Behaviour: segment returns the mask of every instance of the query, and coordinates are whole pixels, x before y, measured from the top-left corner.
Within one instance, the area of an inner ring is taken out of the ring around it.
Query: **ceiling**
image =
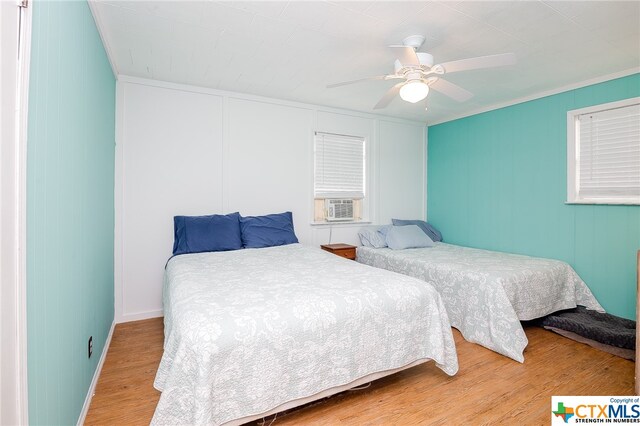
[[[397,98],[386,108],[375,112],[390,116],[435,123],[580,82],[640,67],[640,1],[485,1],[407,2],[358,1],[354,2],[298,1],[278,2],[150,1],[92,0],[92,9],[112,63],[117,74],[147,78],[374,113],[373,106],[397,80],[366,82],[327,90],[327,84],[390,73],[397,53],[387,45],[401,43],[403,38],[417,33],[427,37],[420,51],[430,52],[438,63],[478,56],[512,52],[518,56],[518,64],[507,67],[450,74],[445,78],[475,94],[469,101],[459,103],[433,91],[428,95],[426,112],[423,103],[411,104]]]

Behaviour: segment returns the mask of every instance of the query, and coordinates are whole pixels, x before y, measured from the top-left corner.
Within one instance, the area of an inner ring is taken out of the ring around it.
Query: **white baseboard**
[[[90,405],[93,396],[94,396],[99,377],[107,355],[110,344],[113,334],[115,328],[116,322],[114,321],[111,326],[101,355],[99,360],[91,383],[87,393],[83,407],[78,420],[77,425],[79,426],[83,425],[87,415]]]
[[[119,323],[124,323],[128,322],[141,320],[155,318],[164,316],[163,310],[155,310],[153,311],[149,311],[130,314],[125,314],[117,318],[116,319],[116,323],[121,324]]]

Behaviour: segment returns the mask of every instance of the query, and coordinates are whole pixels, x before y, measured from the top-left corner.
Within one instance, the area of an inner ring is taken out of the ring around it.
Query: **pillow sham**
[[[392,225],[387,225],[380,227],[369,227],[361,229],[358,233],[358,235],[363,246],[374,248],[382,248],[387,247],[386,239],[385,235],[386,235],[387,228]]]
[[[381,226],[378,230],[378,232],[386,238],[386,236],[388,232],[393,226],[394,225],[383,225],[385,226]]]
[[[404,226],[394,226],[390,228],[387,234],[386,239],[389,248],[396,250],[412,248],[417,248],[430,247],[434,246],[434,242],[416,225],[406,225]]]
[[[278,214],[273,214],[262,216],[256,216],[240,217],[240,226],[242,243],[245,248],[258,248],[285,245],[295,243],[299,243],[294,231],[291,211]]]
[[[194,216],[174,216],[174,236],[173,255],[192,253],[224,251],[242,249],[242,244],[239,219],[241,215],[237,212],[224,215]]]
[[[433,241],[442,242],[442,236],[440,232],[435,228],[427,222],[422,220],[409,220],[391,219],[394,226],[416,225]]]

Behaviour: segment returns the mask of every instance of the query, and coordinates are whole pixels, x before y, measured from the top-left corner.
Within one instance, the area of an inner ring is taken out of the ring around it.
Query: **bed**
[[[560,261],[465,247],[438,242],[432,247],[397,250],[382,248],[357,247],[357,261],[364,264],[400,273],[421,279],[436,288],[440,294],[446,307],[452,326],[460,330],[464,338],[520,362],[524,362],[523,351],[529,342],[519,321],[538,318],[560,310],[574,308],[578,305],[604,312],[586,285],[568,264]]]
[[[174,257],[167,264],[164,283],[165,335],[164,351],[154,384],[162,393],[151,424],[240,424],[338,392],[382,376],[431,360],[448,375],[456,374],[458,367],[454,343],[445,307],[435,289],[414,278],[369,267],[299,243],[282,246],[208,253],[186,254]]]

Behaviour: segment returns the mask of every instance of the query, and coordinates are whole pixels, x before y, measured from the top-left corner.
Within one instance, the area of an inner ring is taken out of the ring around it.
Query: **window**
[[[567,202],[572,203],[597,204],[640,204],[640,98],[633,98],[622,101],[615,102],[567,112],[567,131],[568,135],[567,148]]]
[[[365,139],[361,137],[316,132],[314,140],[314,192],[315,208],[314,221],[322,221],[341,220],[345,221],[362,219],[362,201],[365,197]]]

